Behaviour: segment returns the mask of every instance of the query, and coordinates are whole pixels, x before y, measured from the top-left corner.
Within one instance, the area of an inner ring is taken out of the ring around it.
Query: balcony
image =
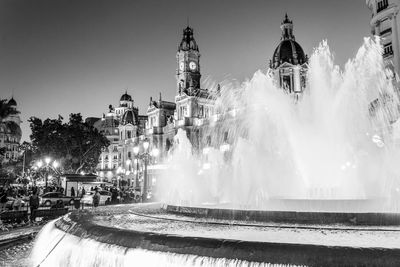
[[[388,28],[380,32],[380,36],[382,36],[388,33],[391,33],[392,31],[392,29],[390,28]]]
[[[383,58],[387,58],[388,57],[393,56],[393,51],[391,51],[393,50],[389,51],[383,53]]]
[[[182,126],[192,126],[193,124],[193,119],[188,117],[184,117],[184,118],[177,121],[177,126],[181,127]]]
[[[388,1],[386,0],[382,0],[384,1],[378,2],[377,9],[377,13],[378,13],[384,10],[388,7]]]

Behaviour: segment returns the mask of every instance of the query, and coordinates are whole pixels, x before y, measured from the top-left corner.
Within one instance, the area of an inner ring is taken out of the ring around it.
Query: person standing
[[[21,197],[18,193],[15,197],[15,199],[12,206],[13,206],[13,210],[18,211],[20,209],[22,201]]]
[[[96,207],[99,205],[100,199],[100,195],[97,189],[96,188],[95,193],[93,197],[93,206]]]
[[[75,197],[75,191],[74,187],[71,187],[71,197]]]
[[[29,199],[30,211],[30,218],[31,222],[34,222],[35,220],[35,212],[39,207],[39,202],[38,191],[36,190],[35,189],[32,193],[32,194]]]
[[[86,193],[85,189],[86,188],[82,187],[82,192],[81,197],[83,197]]]

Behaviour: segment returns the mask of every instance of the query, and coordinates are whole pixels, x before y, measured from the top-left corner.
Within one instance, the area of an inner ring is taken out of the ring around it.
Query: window
[[[131,159],[131,152],[128,152],[128,158]]]
[[[199,107],[199,117],[203,117],[204,115],[204,107],[205,106],[201,105]]]
[[[127,131],[127,135],[128,137],[126,138],[130,139],[131,137],[131,131]]]
[[[387,8],[388,6],[388,0],[382,0],[378,2],[377,5],[377,13]]]
[[[150,119],[150,127],[153,127],[155,124],[155,119],[156,119],[153,115]]]
[[[228,131],[224,132],[224,140],[222,141],[227,142],[228,138],[228,132],[226,132]]]
[[[187,116],[187,107],[185,106],[180,106],[180,113],[179,111],[180,115],[180,119],[185,118],[183,117]]]
[[[282,85],[281,85],[284,90],[290,92],[291,92],[291,80],[289,75],[284,75],[282,78]]]
[[[211,144],[211,136],[207,136],[207,141],[206,142],[207,146],[210,146]]]
[[[392,43],[388,43],[390,44],[384,45],[384,49],[383,56],[385,57],[391,55],[393,55],[393,52]]]
[[[209,116],[209,111],[208,107],[205,107],[204,116],[206,118],[210,117]]]

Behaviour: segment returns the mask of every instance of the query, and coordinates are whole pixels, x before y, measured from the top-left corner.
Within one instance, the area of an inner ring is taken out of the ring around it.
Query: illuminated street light
[[[36,164],[38,168],[41,168],[43,165],[43,163],[40,159]]]
[[[148,197],[148,178],[147,167],[149,163],[150,158],[153,157],[157,157],[160,153],[158,149],[154,148],[149,152],[150,143],[148,139],[146,139],[142,141],[143,151],[144,152],[140,153],[141,148],[138,145],[133,148],[133,151],[135,155],[135,161],[137,165],[136,172],[136,188],[139,189],[139,171],[138,173],[139,165],[139,161],[137,160],[142,159],[144,162],[144,171],[143,190],[142,195],[143,201],[146,201]]]
[[[50,178],[51,180],[52,176],[49,173],[49,169],[52,169],[55,173],[59,175],[57,169],[59,166],[60,165],[58,161],[54,160],[52,163],[52,159],[50,157],[46,157],[44,158],[45,166],[42,159],[41,161],[41,159],[36,162],[36,166],[34,166],[35,171],[36,170],[40,170],[42,167],[46,168],[45,185],[46,189],[48,185],[48,179]]]
[[[59,163],[55,160],[52,165],[53,165],[54,168],[57,168],[59,165]]]

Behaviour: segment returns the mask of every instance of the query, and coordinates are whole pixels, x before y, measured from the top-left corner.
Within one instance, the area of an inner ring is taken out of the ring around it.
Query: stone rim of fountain
[[[82,238],[88,238],[97,242],[119,246],[125,249],[141,249],[165,253],[188,254],[194,254],[205,257],[235,259],[253,262],[264,262],[285,264],[306,265],[339,266],[343,264],[361,265],[366,264],[378,265],[381,263],[379,259],[385,258],[385,262],[400,262],[400,249],[380,248],[369,248],[332,246],[309,244],[299,244],[237,240],[217,238],[188,236],[118,228],[96,224],[92,219],[96,216],[110,215],[99,210],[90,212],[86,211],[72,212],[59,219],[54,223],[56,228],[63,231],[67,234],[73,235]],[[123,212],[116,212],[111,214],[113,215],[124,214]]]

